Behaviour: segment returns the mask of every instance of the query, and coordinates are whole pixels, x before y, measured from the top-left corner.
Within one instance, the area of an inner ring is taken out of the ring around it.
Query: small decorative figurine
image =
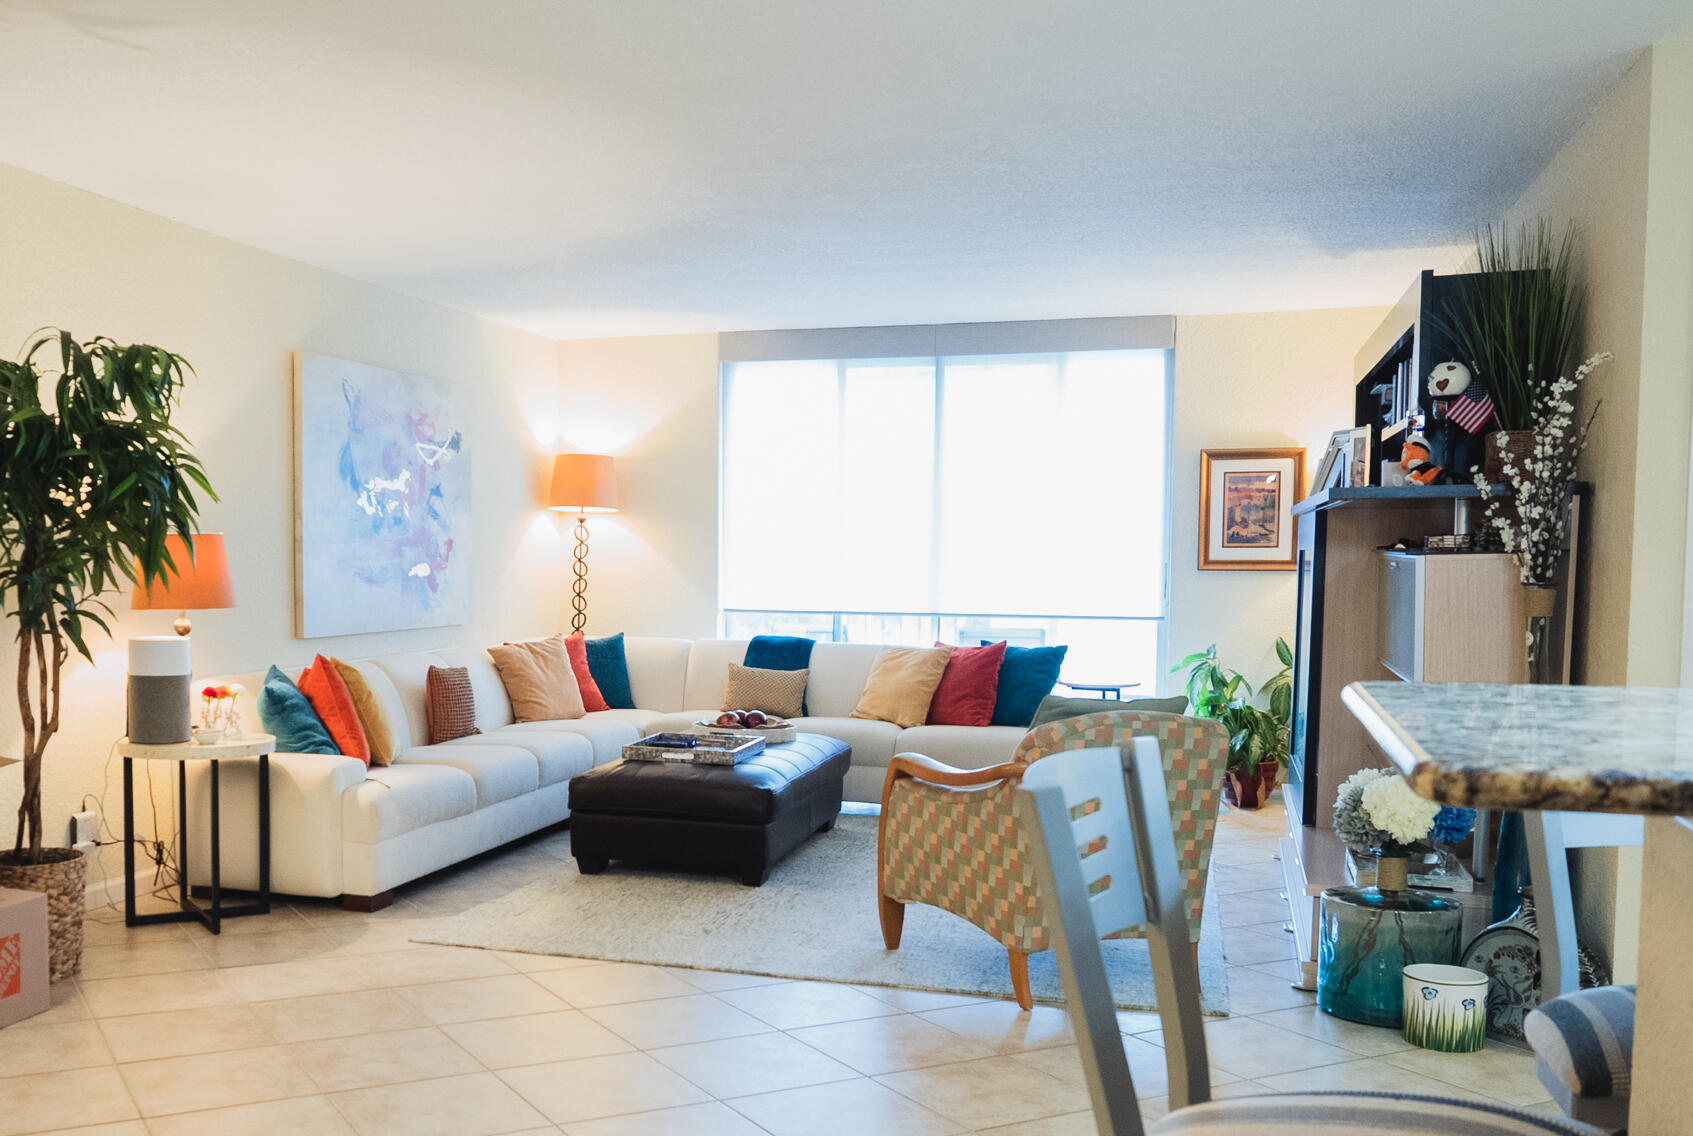
[[[1472,467],[1478,465],[1481,455],[1476,437],[1493,418],[1495,409],[1485,384],[1474,376],[1470,368],[1458,360],[1438,364],[1429,375],[1428,390],[1432,400],[1431,459],[1448,472],[1447,479],[1467,477]]]
[[[1407,474],[1409,480],[1415,484],[1426,485],[1432,484],[1442,474],[1442,467],[1432,462],[1430,449],[1426,439],[1421,433],[1412,433],[1403,444],[1400,466]]]

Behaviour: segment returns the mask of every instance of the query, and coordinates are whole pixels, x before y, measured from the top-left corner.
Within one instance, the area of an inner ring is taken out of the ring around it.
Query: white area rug
[[[818,834],[775,868],[762,888],[747,888],[734,877],[649,870],[614,862],[605,874],[583,877],[569,861],[538,882],[435,924],[418,941],[491,949],[1005,997],[1012,996],[1005,950],[993,939],[961,918],[925,905],[908,906],[901,949],[889,953],[882,944],[876,905],[876,817],[843,815],[831,833]],[[1154,1008],[1154,987],[1147,944],[1139,939],[1102,943],[1117,1005],[1128,1010]],[[1228,1014],[1228,991],[1215,903],[1208,902],[1199,952],[1203,1010],[1212,1015]],[[1030,979],[1034,998],[1050,1003],[1063,1000],[1054,954],[1050,950],[1030,956]]]

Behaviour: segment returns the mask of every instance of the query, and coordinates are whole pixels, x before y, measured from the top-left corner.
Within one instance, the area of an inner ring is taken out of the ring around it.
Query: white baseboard
[[[110,903],[122,907],[124,892],[124,877],[121,873],[96,882],[88,883],[85,888],[85,905],[90,909]],[[150,865],[144,869],[137,870],[134,876],[136,892],[139,896],[151,890],[154,867]]]

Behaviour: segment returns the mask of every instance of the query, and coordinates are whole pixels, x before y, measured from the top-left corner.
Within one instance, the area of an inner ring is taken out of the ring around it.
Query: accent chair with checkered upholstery
[[[906,903],[934,905],[970,921],[1007,947],[1014,996],[1024,1010],[1033,1006],[1028,977],[1028,954],[1053,947],[1028,846],[1013,812],[1014,795],[1024,770],[1041,758],[1064,751],[1115,745],[1130,753],[1132,737],[1156,738],[1163,764],[1192,944],[1198,944],[1206,883],[1227,758],[1228,735],[1218,722],[1173,714],[1144,712],[1103,712],[1059,720],[1031,729],[1009,763],[976,770],[957,769],[918,754],[898,754],[891,760],[884,783],[878,857],[880,919],[886,947],[899,948]],[[1139,927],[1124,927],[1102,938],[1143,937]]]

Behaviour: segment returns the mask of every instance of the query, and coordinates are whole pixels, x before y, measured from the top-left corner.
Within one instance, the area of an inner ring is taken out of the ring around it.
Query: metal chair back
[[[1021,780],[1015,804],[1047,902],[1054,947],[1099,1131],[1117,1136],[1139,1136],[1143,1131],[1097,929],[1142,925],[1146,931],[1164,1036],[1171,1110],[1210,1099],[1210,1088],[1200,1009],[1197,969],[1181,899],[1181,886],[1162,766],[1155,738],[1140,737],[1126,756],[1118,746],[1070,751],[1046,757],[1030,766]]]

